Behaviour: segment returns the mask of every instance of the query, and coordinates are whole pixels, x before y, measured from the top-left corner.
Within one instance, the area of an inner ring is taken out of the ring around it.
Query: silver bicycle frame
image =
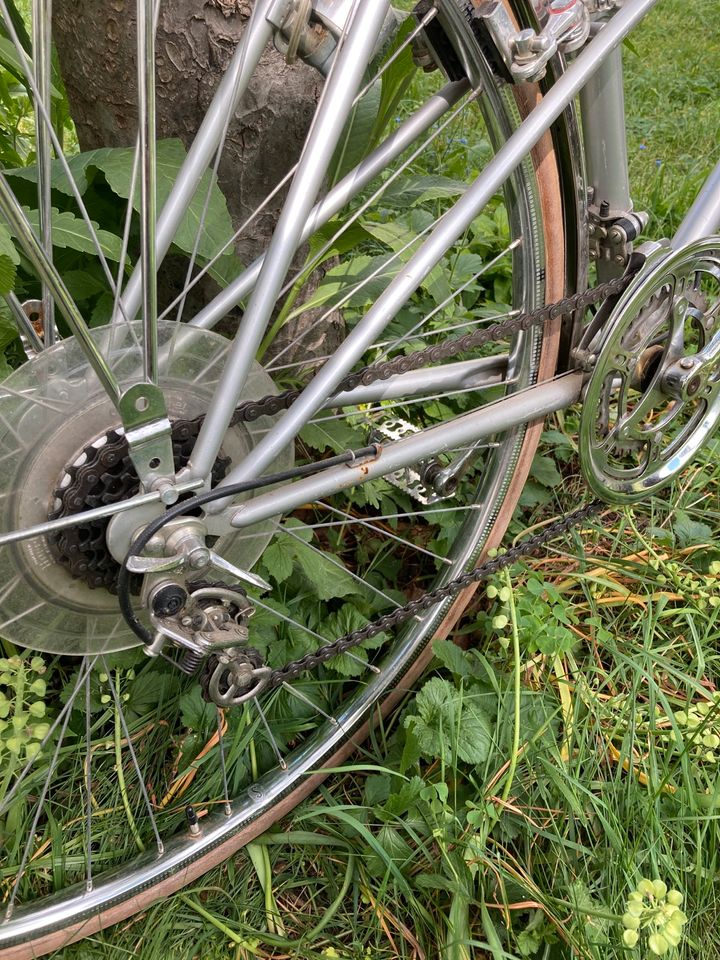
[[[390,394],[364,388],[336,396],[338,384],[523,159],[578,95],[581,102],[588,181],[595,198],[604,198],[613,209],[630,210],[620,44],[658,0],[629,0],[595,35],[455,205],[449,209],[403,269],[289,409],[256,447],[250,459],[238,465],[223,482],[228,484],[258,477],[319,409],[335,404],[351,405]],[[191,325],[210,329],[230,308],[250,295],[223,377],[208,410],[201,433],[183,478],[195,482],[206,481],[241,393],[247,372],[296,249],[384,167],[441,117],[465,92],[466,84],[450,84],[389,137],[321,201],[313,205],[345,116],[385,19],[387,1],[356,4],[353,21],[343,37],[307,145],[296,170],[283,217],[267,254],[251,266],[196,317]],[[158,220],[154,234],[154,259],[160,264],[273,29],[266,16],[273,0],[259,0],[252,18]],[[577,401],[581,385],[575,376],[534,387],[444,425],[455,444],[470,442]],[[90,338],[84,324],[38,238],[34,236],[9,188],[0,176],[0,211],[14,226],[45,287],[51,291],[106,389],[117,400],[117,386]],[[323,496],[354,483],[367,480],[447,449],[439,428],[434,428],[390,446],[368,469],[338,470],[323,479]],[[705,184],[673,240],[676,247],[720,228],[720,162]],[[444,364],[423,373],[426,390],[450,389],[467,381],[468,369],[462,364]],[[138,267],[124,292],[118,316],[134,316],[143,296]],[[258,511],[268,509],[271,497],[278,513],[291,508],[297,495],[307,499],[308,493],[274,492],[254,501]],[[251,508],[225,510],[226,503],[212,504],[216,523],[244,524]],[[413,395],[419,384],[394,377],[394,389]],[[497,368],[487,370],[489,384],[497,380]]]

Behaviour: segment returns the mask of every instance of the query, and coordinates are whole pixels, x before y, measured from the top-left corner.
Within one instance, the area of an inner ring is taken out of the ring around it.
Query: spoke
[[[341,180],[313,209],[301,237],[301,244],[308,240],[312,234],[334,216],[352,198],[424,133],[458,101],[468,88],[467,81],[457,81],[448,84],[430,99],[405,121],[379,146]],[[209,329],[250,293],[260,272],[264,259],[262,255],[203,309],[190,323]],[[214,264],[235,242],[268,204],[292,178],[297,169],[297,163],[290,170],[207,264],[200,270],[184,293],[179,295],[166,309],[163,316],[171,312],[187,292],[211,269]],[[424,143],[422,150],[437,137],[447,124],[443,124]]]
[[[389,6],[388,0],[377,0],[373,5],[354,3],[350,20],[354,29],[348,29],[341,39],[308,136],[298,170],[294,178],[254,290],[235,338],[212,404],[206,415],[193,450],[189,467],[192,475],[205,477],[209,475],[245,383],[305,225],[342,132],[352,100],[359,86],[364,67],[371,54]]]
[[[355,99],[353,105],[356,105],[370,90],[392,65],[412,43],[423,30],[434,20],[437,15],[437,8],[433,6],[428,11],[414,29],[405,39],[398,49],[388,59],[381,67],[370,81],[360,90]]]
[[[437,220],[420,231],[409,241],[396,251],[385,261],[366,277],[350,287],[342,297],[319,317],[300,335],[280,350],[273,360],[278,359],[292,348],[296,346],[307,336],[317,328],[325,325],[335,312],[347,304],[352,297],[384,272],[395,263],[421,239],[432,231],[437,225]],[[267,370],[275,369],[271,367]]]
[[[100,519],[130,510],[143,505],[159,502],[161,496],[159,491],[152,491],[117,503],[92,509],[81,513],[38,524],[31,527],[0,534],[0,546],[45,535],[50,532],[68,528],[86,523],[92,520]],[[199,480],[181,482],[176,488],[180,494],[198,489],[203,483]]]
[[[328,714],[312,700],[299,690],[295,688],[284,680],[280,685],[292,695],[303,702],[327,720],[334,726],[340,726],[338,720],[334,717]]]
[[[259,700],[256,696],[253,701],[257,710],[269,741],[281,770],[287,770],[287,764],[282,755]]]
[[[219,253],[212,258],[204,269],[199,272],[197,280],[193,281],[193,274],[201,240],[204,231],[214,184],[218,181],[220,163],[224,152],[231,121],[234,115],[234,111],[228,111],[219,140],[214,159],[211,175],[209,179],[201,214],[186,275],[185,285],[180,295],[164,312],[162,316],[166,316],[177,303],[178,307],[176,321],[181,323],[188,294],[198,280],[202,277],[241,233],[236,233],[229,242],[223,245]],[[239,98],[242,74],[238,72],[231,99],[232,104],[238,102]],[[252,222],[269,200],[268,195],[246,222],[246,225]],[[285,177],[283,183],[289,178]],[[273,193],[277,193],[278,187]]]
[[[273,27],[266,17],[274,0],[257,0],[231,62],[215,94],[183,163],[157,223],[156,250],[157,264],[162,262],[189,207],[210,161],[219,143],[227,116],[232,116],[272,35]],[[128,283],[120,309],[129,316],[135,317],[140,306],[142,295],[140,271],[136,267]]]
[[[453,292],[441,303],[417,323],[406,333],[401,337],[390,343],[386,350],[382,352],[375,362],[379,362],[386,358],[391,351],[412,338],[416,331],[422,327],[455,299],[479,278],[506,256],[520,245],[523,237],[519,237],[502,251],[485,264],[475,275]],[[483,318],[481,322],[487,323],[489,318]]]
[[[268,612],[274,615],[282,621],[306,633],[319,641],[323,644],[327,643],[327,639],[302,623],[289,616],[278,611],[273,607],[263,602],[256,598],[253,598],[252,602]]]
[[[35,838],[36,833],[51,780],[53,776],[65,734],[69,723],[71,711],[69,709],[64,718],[59,736],[37,804],[32,822],[14,884],[9,897],[5,913],[5,923],[10,920],[14,911],[15,902],[20,885]]]
[[[502,313],[498,313],[484,317],[479,317],[456,324],[445,326],[441,329],[415,334],[413,340],[427,339],[434,336],[441,336],[458,329],[465,329],[510,318],[519,314],[520,310],[510,310]],[[304,368],[308,369],[317,366],[331,358],[333,354],[328,354],[310,359],[279,365],[271,364],[263,368],[269,373],[291,369]],[[383,340],[369,345],[368,350],[375,350],[395,344],[396,340]]]
[[[388,531],[382,527],[376,526],[372,521],[358,519],[347,513],[337,508],[331,506],[326,502],[322,501],[318,501],[318,505],[334,514],[356,522],[369,529],[418,552],[424,554],[445,565],[452,565],[452,561],[414,543]]]
[[[94,657],[91,661],[86,657],[79,671],[77,680],[67,701],[50,726],[38,749],[38,756],[50,741],[59,725],[68,719],[77,696],[87,677],[91,672],[98,658]],[[11,788],[0,803],[0,816],[4,815],[10,807],[21,784],[36,762],[34,758],[28,761],[15,780]]]
[[[283,532],[304,545],[320,556],[326,561],[349,575],[352,579],[382,598],[388,603],[396,608],[402,605],[381,590],[349,569],[337,559],[321,550],[312,543],[308,543],[287,527],[283,527]],[[327,507],[326,503],[320,505]],[[328,642],[325,637],[323,642]]]
[[[133,216],[133,199],[135,195],[140,163],[140,155],[139,142],[136,142],[133,163],[129,195],[125,217],[120,258],[118,266],[114,297],[113,308],[111,316],[114,321],[122,317],[128,319],[121,310],[122,281],[124,276]],[[128,322],[127,327],[134,332],[134,325]]]
[[[424,519],[429,515],[440,514],[461,511],[465,513],[469,511],[481,509],[478,503],[460,506],[443,508],[421,511],[413,511],[381,515],[370,518],[358,518],[348,514],[346,519],[331,521],[325,521],[313,524],[304,524],[296,526],[295,530],[304,529],[313,530],[323,528],[340,527],[372,521],[376,522],[388,520],[403,519],[414,517],[420,517]]]
[[[116,710],[119,716],[123,732],[136,774],[149,817],[156,842],[158,853],[163,854],[164,846],[160,836],[140,766],[139,765],[122,706],[121,700],[112,676],[112,669],[108,666],[104,656],[102,658],[103,669],[107,676]]]
[[[224,718],[221,708],[217,707],[216,712],[216,716],[218,739],[218,745],[223,786],[223,806],[225,815],[230,816],[232,812],[229,796],[229,790],[227,773],[223,725]]]
[[[15,390],[8,386],[6,382],[0,383],[0,395],[5,394],[15,397],[20,400],[32,402],[35,405],[48,409],[60,414],[66,413],[71,407],[70,401],[65,402],[58,406],[56,401],[52,403],[46,399],[41,399],[34,394],[26,393]]]
[[[89,893],[93,889],[92,868],[92,769],[91,760],[92,756],[91,745],[91,709],[90,702],[91,696],[90,671],[86,673],[85,688],[85,715],[86,719],[85,730],[86,741],[85,764],[86,842],[86,889]]]
[[[459,107],[448,116],[445,120],[380,186],[343,224],[315,256],[313,263],[302,268],[280,291],[281,296],[289,292],[302,275],[318,266],[326,254],[331,250],[338,240],[362,215],[366,210],[380,199],[388,189],[446,128],[450,124],[480,95],[480,91],[474,91]],[[415,236],[411,242],[399,250],[374,273],[352,288],[348,296],[343,298],[299,336],[284,347],[274,358],[274,362],[299,343],[356,293],[369,283],[372,279],[393,263],[412,247],[420,238],[431,231],[438,221],[435,221]]]
[[[485,389],[490,389],[499,385],[511,385],[518,382],[514,379],[483,385],[460,388],[428,396],[420,395],[411,399],[402,401],[389,401],[383,404],[366,408],[358,412],[358,415],[364,415],[387,412],[396,408],[412,406],[463,394],[479,392]],[[340,413],[312,419],[309,423],[316,424],[345,418],[354,414]]]
[[[139,150],[141,158],[141,272],[143,292],[142,306],[144,339],[143,373],[145,382],[158,383],[158,370],[156,244],[157,196],[156,189],[156,136],[154,0],[137,0],[137,72],[139,111]]]
[[[51,72],[51,42],[52,0],[32,0],[32,44],[35,75],[39,98],[35,103],[36,156],[38,172],[38,200],[39,222],[41,241],[49,259],[53,258],[51,187],[51,146],[48,128],[43,122],[39,107],[40,99],[46,107],[50,104]],[[42,283],[44,346],[49,348],[55,341],[56,333],[54,317],[54,302],[47,285]]]
[[[42,609],[45,605],[45,601],[43,599],[37,603],[12,617],[5,620],[0,624],[0,630],[3,630],[12,624]]]

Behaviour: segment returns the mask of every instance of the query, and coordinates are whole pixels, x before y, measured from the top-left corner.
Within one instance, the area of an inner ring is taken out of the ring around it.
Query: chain
[[[549,541],[568,532],[600,511],[604,505],[602,501],[597,500],[561,518],[536,535],[515,545],[504,553],[477,566],[445,584],[398,608],[369,622],[365,627],[351,632],[301,658],[273,671],[265,689],[273,689],[348,651],[383,632],[395,628],[444,601],[450,600],[468,586],[486,580],[521,559],[537,555]],[[462,336],[445,340],[441,344],[365,368],[346,377],[338,386],[338,392],[343,392],[422,367],[428,364],[450,359],[473,349],[556,319],[621,294],[632,281],[634,274],[627,273],[592,289]],[[250,420],[285,409],[299,396],[300,391],[294,390],[243,404],[236,411],[236,420]]]
[[[462,336],[446,339],[440,344],[364,368],[348,375],[337,385],[337,393],[345,392],[415,370],[430,364],[451,359],[492,342],[506,339],[510,336],[578,311],[584,311],[590,306],[623,293],[635,275],[627,273],[603,284],[526,313],[500,321]],[[267,396],[257,401],[247,401],[236,408],[232,423],[252,421],[263,415],[272,415],[289,408],[301,394],[302,390],[294,389],[279,394]]]
[[[363,628],[347,634],[304,657],[272,672],[267,688],[273,688],[347,651],[378,634],[398,626],[439,603],[450,599],[471,584],[485,580],[519,559],[537,554],[550,540],[567,532],[599,511],[602,505],[599,500],[558,520],[539,534],[510,548],[507,552],[482,564],[401,607],[370,622]],[[514,316],[458,337],[449,338],[436,345],[363,368],[346,376],[337,386],[338,394],[442,361],[446,361],[483,346],[545,324],[621,294],[632,283],[636,270],[595,287],[528,312]],[[120,464],[121,479],[114,475],[115,496],[119,485],[126,492],[131,480],[138,482],[129,460],[125,436],[110,430],[102,447],[83,468],[71,471],[71,483],[64,488],[56,490],[54,516],[65,516],[87,508],[88,486],[97,481],[97,460],[102,460],[102,466]],[[235,410],[231,425],[254,421],[263,416],[271,416],[289,408],[301,394],[300,388],[242,403]],[[188,436],[196,436],[204,418],[203,414],[192,421],[182,421],[183,441]],[[93,547],[104,541],[104,530],[93,530]],[[79,551],[72,543],[72,559],[76,564]],[[102,569],[103,581],[109,580],[110,572]],[[92,561],[89,571],[83,570],[86,579],[92,576]]]
[[[458,576],[443,586],[427,592],[420,597],[394,610],[371,621],[364,627],[349,633],[307,655],[272,672],[266,689],[271,689],[352,649],[363,642],[400,625],[442,602],[453,598],[468,586],[488,579],[519,560],[539,554],[548,542],[564,534],[598,513],[606,505],[601,500],[594,500],[587,505],[561,518],[548,526],[541,532],[513,546],[503,553]]]

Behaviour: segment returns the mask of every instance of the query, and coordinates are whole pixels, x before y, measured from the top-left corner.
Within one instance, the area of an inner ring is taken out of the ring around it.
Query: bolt
[[[208,548],[204,547],[197,547],[191,551],[188,557],[189,566],[194,569],[201,569],[207,566],[210,562],[210,552]]]
[[[680,367],[685,370],[688,370],[693,368],[695,364],[694,360],[689,357],[685,357],[680,360]]]
[[[159,492],[161,501],[164,505],[169,506],[177,502],[179,494],[173,483],[166,479],[161,479],[152,484],[152,489]]]
[[[624,255],[619,254],[614,257],[616,263],[622,264],[626,261]]]
[[[690,379],[687,384],[686,391],[688,396],[693,396],[699,389],[702,384],[702,378],[698,375],[696,375]]]

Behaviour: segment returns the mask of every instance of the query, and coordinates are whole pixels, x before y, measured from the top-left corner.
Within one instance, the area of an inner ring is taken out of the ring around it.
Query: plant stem
[[[510,593],[508,604],[509,608],[513,650],[514,682],[514,708],[512,749],[509,767],[501,797],[504,802],[508,799],[514,778],[518,759],[520,740],[521,712],[521,669],[519,635],[516,610],[509,569],[504,569],[503,578]]]
[[[138,848],[142,852],[146,849],[140,836],[130,805],[125,782],[122,759],[122,733],[119,702],[116,702],[114,712],[115,765],[121,797],[130,828]],[[117,670],[115,682],[118,701],[120,697],[120,670]]]

